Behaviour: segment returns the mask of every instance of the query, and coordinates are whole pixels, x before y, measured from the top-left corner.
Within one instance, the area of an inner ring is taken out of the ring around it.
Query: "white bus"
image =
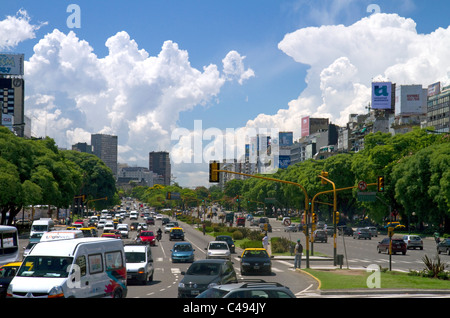
[[[0,225],[0,266],[4,265],[11,262],[15,262],[19,260],[19,241],[17,228],[12,226],[8,226]]]

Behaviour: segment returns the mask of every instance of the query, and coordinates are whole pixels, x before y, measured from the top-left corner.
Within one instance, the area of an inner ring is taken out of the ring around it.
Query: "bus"
[[[19,240],[17,228],[12,226],[8,226],[0,225],[0,266],[4,265],[9,263],[18,261],[20,256],[19,253]]]

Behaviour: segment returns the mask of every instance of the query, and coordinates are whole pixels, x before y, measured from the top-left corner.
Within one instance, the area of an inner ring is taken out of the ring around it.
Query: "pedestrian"
[[[204,223],[203,222],[202,227],[203,235],[205,235],[206,229],[206,224]]]
[[[265,248],[268,252],[269,243],[269,239],[266,231],[265,234],[264,238],[263,236],[262,242],[263,248]]]
[[[294,249],[295,254],[294,265],[294,269],[301,268],[301,260],[303,249],[303,247],[300,241],[300,239],[298,239]]]

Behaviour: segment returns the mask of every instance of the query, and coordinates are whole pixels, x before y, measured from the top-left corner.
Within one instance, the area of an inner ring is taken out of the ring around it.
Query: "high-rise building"
[[[149,170],[152,171],[162,178],[162,185],[170,185],[171,179],[171,170],[170,157],[168,152],[160,151],[162,152],[155,152],[151,151],[149,155]],[[156,184],[156,180],[153,182]]]
[[[100,158],[112,171],[115,178],[117,176],[118,148],[118,137],[113,135],[99,134],[91,134],[91,142],[92,150],[93,154]]]

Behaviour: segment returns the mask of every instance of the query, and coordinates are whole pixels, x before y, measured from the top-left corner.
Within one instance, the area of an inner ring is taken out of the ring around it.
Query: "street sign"
[[[363,181],[360,181],[358,184],[358,189],[361,191],[365,191],[367,188],[367,183]]]
[[[358,191],[357,196],[358,201],[367,202],[375,202],[376,200],[376,192],[359,192]]]

